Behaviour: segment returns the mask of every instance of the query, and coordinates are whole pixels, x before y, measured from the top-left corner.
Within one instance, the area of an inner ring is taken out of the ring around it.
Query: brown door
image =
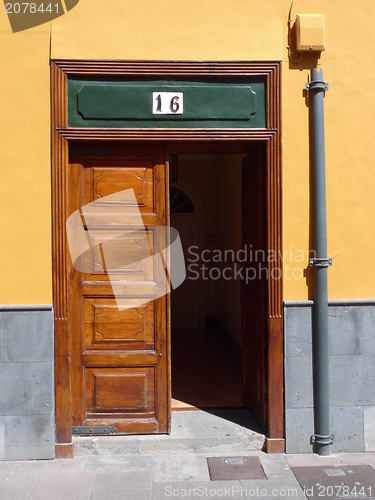
[[[268,276],[267,264],[266,219],[265,164],[262,149],[258,148],[242,160],[242,248],[246,249],[247,261],[243,267],[243,274],[241,295],[242,299],[242,343],[244,400],[250,410],[258,416],[262,423],[266,424],[267,415],[266,396],[266,336],[267,328],[266,287]]]
[[[167,196],[169,179],[165,147],[113,148],[109,155],[71,155],[68,176],[68,215],[78,214],[83,234],[68,238],[69,247],[80,238],[89,243],[89,249],[73,262],[70,258],[69,297],[70,334],[72,341],[71,355],[72,377],[72,426],[112,426],[117,433],[168,433],[168,375],[169,365],[167,344],[169,319],[169,296],[160,292],[162,277],[165,273],[164,264],[168,259],[165,252],[167,242],[155,237],[155,228],[168,225]],[[122,262],[122,250],[128,257]]]

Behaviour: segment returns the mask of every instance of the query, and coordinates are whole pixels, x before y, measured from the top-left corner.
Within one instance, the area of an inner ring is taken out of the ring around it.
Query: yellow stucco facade
[[[13,35],[4,7],[0,7],[0,64],[3,72],[0,81],[1,109],[0,132],[1,139],[0,160],[2,179],[0,185],[1,275],[0,304],[52,304],[50,149],[50,85],[49,58],[80,59],[173,60],[282,60],[283,210],[283,245],[290,278],[284,279],[284,300],[304,300],[311,296],[301,270],[306,268],[312,221],[309,164],[308,111],[303,91],[309,76],[310,66],[303,60],[298,64],[290,63],[287,49],[290,0],[267,0],[263,2],[252,0],[192,0],[188,2],[167,0],[128,2],[121,0],[81,0],[75,8],[53,22]],[[366,0],[352,1],[295,0],[291,19],[298,13],[325,14],[326,50],[319,61],[330,89],[325,98],[327,190],[328,255],[333,258],[333,267],[328,269],[329,299],[358,299],[375,297],[375,270],[372,259],[372,250],[375,245],[375,213],[374,178],[371,171],[375,156],[371,135],[375,118],[375,101],[372,96],[372,85],[375,80],[373,53],[375,3]],[[297,252],[305,254],[305,262],[296,261]]]

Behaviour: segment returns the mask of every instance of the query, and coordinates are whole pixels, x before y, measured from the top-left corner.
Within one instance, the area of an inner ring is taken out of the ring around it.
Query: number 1
[[[162,103],[161,96],[160,94],[156,97],[155,101],[156,100],[158,104],[157,105],[156,111],[159,112],[163,111],[162,110]]]

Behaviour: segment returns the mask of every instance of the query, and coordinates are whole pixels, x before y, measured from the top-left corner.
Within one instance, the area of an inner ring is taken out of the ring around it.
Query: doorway
[[[65,224],[69,211],[71,191],[82,189],[82,184],[69,182],[69,151],[71,147],[80,147],[83,155],[94,150],[93,154],[105,155],[115,144],[124,150],[134,147],[139,153],[152,145],[164,151],[167,145],[170,153],[181,154],[191,153],[200,154],[247,153],[257,144],[262,143],[265,151],[265,168],[264,191],[266,195],[265,219],[268,251],[275,251],[276,260],[267,263],[269,272],[281,268],[280,256],[282,252],[281,223],[281,62],[244,62],[118,61],[76,61],[59,60],[51,62],[51,101],[52,165],[53,295],[55,323],[56,458],[70,457],[73,453],[72,434],[72,416],[78,394],[74,383],[75,372],[72,353],[75,348],[85,349],[87,337],[83,334],[77,341],[72,325],[78,321],[81,332],[88,325],[77,312],[71,285],[70,267]],[[85,78],[106,79],[163,78],[181,78],[215,80],[226,78],[237,78],[244,82],[261,79],[264,86],[264,119],[260,128],[242,126],[231,128],[225,122],[201,129],[199,123],[187,124],[183,127],[160,128],[156,125],[145,124],[140,128],[130,123],[116,127],[106,122],[93,128],[88,124],[68,126],[68,79]],[[125,353],[108,349],[106,361],[100,361],[95,352],[81,352],[77,359],[88,362],[85,370],[96,371],[98,361],[102,368],[113,358],[111,368],[120,368],[124,372],[120,377],[107,376],[101,377],[105,405],[116,412],[127,407],[128,402],[121,399],[122,408],[117,408],[116,398],[112,398],[110,378],[124,386],[128,370],[135,372],[132,368],[142,368],[145,392],[142,401],[133,399],[132,411],[140,409],[141,425],[151,425],[149,432],[167,432],[170,419],[169,367],[163,365],[165,359],[169,360],[168,315],[161,314],[162,321],[150,322],[155,331],[163,331],[164,317],[167,337],[154,342],[154,346],[165,348],[166,356],[157,361],[158,352],[156,348],[131,358],[132,352]],[[261,378],[256,373],[248,377],[248,382],[255,381],[255,392],[248,399],[249,406],[255,401],[263,382],[264,405],[263,410],[268,452],[284,451],[283,376],[283,331],[282,280],[269,280],[265,286],[266,346]],[[92,409],[102,414],[101,402],[86,397],[84,410]],[[168,390],[165,405],[157,386]],[[165,215],[162,211],[149,212],[151,221],[159,213],[162,220]],[[160,172],[167,174],[167,155]],[[81,388],[90,389],[90,385],[80,380]],[[144,200],[146,207],[152,209],[152,200]],[[161,422],[167,422],[167,431],[161,430]],[[144,334],[144,340],[153,342],[152,338]],[[162,177],[155,175],[154,180],[159,182]],[[152,376],[152,370],[158,372],[158,377]],[[134,387],[140,384],[134,376]],[[124,422],[124,429],[132,420]],[[134,426],[132,432],[140,432]],[[136,175],[132,181],[139,182]]]
[[[189,247],[196,248],[203,248],[204,236],[204,213],[203,204],[200,197],[195,189],[187,182],[181,178],[181,155],[180,158],[180,175],[178,179],[170,179],[169,194],[170,204],[169,208],[170,212],[170,226],[178,231],[182,244],[185,253]],[[177,289],[173,291],[173,315],[171,315],[171,326],[172,330],[203,330],[205,326],[204,285],[203,280],[199,279],[186,279]],[[189,304],[188,309],[185,304]]]
[[[179,231],[185,258],[187,273],[185,282],[171,294],[172,392],[172,410],[243,408],[241,358],[241,281],[235,257],[241,247],[241,162],[244,156],[240,154],[178,154],[178,179],[172,179],[170,186],[170,225]]]

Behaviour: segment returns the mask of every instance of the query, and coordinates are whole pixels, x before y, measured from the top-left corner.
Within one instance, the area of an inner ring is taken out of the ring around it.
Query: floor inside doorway
[[[244,408],[242,401],[242,381],[240,351],[236,352],[223,334],[216,330],[172,330],[172,410],[183,410],[215,408]]]

